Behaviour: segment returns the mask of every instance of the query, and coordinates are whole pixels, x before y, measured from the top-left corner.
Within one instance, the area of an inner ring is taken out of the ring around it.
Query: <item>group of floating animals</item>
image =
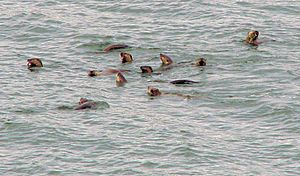
[[[122,73],[130,71],[131,70],[108,69],[100,71],[96,70],[90,70],[87,75],[91,77],[98,76],[102,76],[116,74],[116,82],[117,86],[123,86],[127,81]],[[152,86],[148,86],[147,90],[147,94],[150,96],[173,95],[175,95],[187,98],[193,97],[189,95],[185,95],[174,93],[165,93],[160,91],[159,89]],[[80,98],[78,106],[73,109],[77,110],[95,108],[96,108],[96,102],[92,101],[85,98]],[[259,31],[250,31],[245,39],[245,43],[256,46],[262,43],[258,39]],[[27,65],[28,69],[32,70],[43,66],[42,62],[40,58],[32,58],[27,60]],[[164,54],[160,54],[160,58],[163,67],[167,68],[173,65],[173,60],[168,56]],[[120,52],[121,63],[129,63],[133,61],[133,58],[131,54],[126,52]],[[110,45],[104,48],[104,52],[108,52],[114,50],[128,48],[128,45],[118,44],[113,44],[115,45]],[[188,80],[176,80],[169,82],[172,84],[188,84],[199,83],[199,82]],[[143,74],[153,74],[153,70],[151,66],[141,66],[140,69]],[[206,66],[206,59],[202,58],[198,58],[194,63],[191,63],[191,65],[196,66]]]

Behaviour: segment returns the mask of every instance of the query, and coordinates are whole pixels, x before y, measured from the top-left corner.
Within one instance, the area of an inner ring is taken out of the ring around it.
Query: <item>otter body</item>
[[[176,80],[169,82],[172,84],[188,84],[199,83],[199,82],[188,80]]]
[[[97,71],[99,70],[91,70],[88,72],[88,76],[92,77],[97,76],[105,76],[115,74],[121,72],[127,72],[131,70],[127,70],[111,69],[107,69],[105,70],[100,71],[102,70]]]
[[[27,65],[28,69],[31,69],[37,67],[43,67],[43,65],[41,59],[37,58],[32,58],[27,60]]]
[[[157,88],[150,86],[148,86],[147,90],[147,94],[152,97],[157,96],[166,95],[175,96],[173,95],[189,99],[194,98],[195,98],[195,96],[185,95],[177,93],[164,93],[162,92]]]
[[[142,72],[142,73],[146,73],[150,74],[153,73],[153,70],[151,66],[141,66],[140,68]]]
[[[110,45],[104,48],[104,52],[108,52],[114,50],[128,48],[129,46],[128,45],[120,44],[112,44],[114,45]]]
[[[79,102],[79,104],[75,109],[75,110],[90,109],[95,109],[97,104],[95,103],[97,102],[94,102],[85,98],[81,98]]]
[[[198,60],[197,58],[193,64],[192,62],[192,65],[197,66],[206,66],[206,59],[204,58],[198,58]]]

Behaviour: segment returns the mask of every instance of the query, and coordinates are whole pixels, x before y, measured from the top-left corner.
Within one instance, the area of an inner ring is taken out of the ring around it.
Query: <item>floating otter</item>
[[[167,65],[171,65],[173,63],[172,59],[168,56],[164,54],[160,54],[160,59],[162,63],[162,65],[166,66]]]
[[[248,33],[248,34],[245,40],[246,43],[249,44],[254,45],[256,46],[260,44],[260,43],[262,43],[257,40],[259,35],[259,32],[257,31],[251,31],[249,32]]]
[[[176,67],[184,65],[188,65],[190,64],[194,66],[206,66],[206,59],[201,57],[197,59],[196,59],[194,63],[186,62],[182,62],[175,65],[170,66],[173,62],[171,58],[163,54],[160,54],[160,59],[162,62],[162,66],[167,66],[167,68],[162,68],[158,69],[161,71],[163,70],[172,68],[174,66]],[[153,70],[151,66],[141,66],[140,68],[142,72],[142,73],[146,73],[151,74],[153,73]],[[161,73],[156,73],[159,74]]]
[[[192,62],[192,65],[197,66],[206,66],[206,59],[204,58],[199,58],[197,59],[196,60],[193,64]]]
[[[80,98],[79,102],[79,106],[80,105],[84,103],[90,101],[88,99],[84,98]]]
[[[76,107],[75,110],[90,109],[95,109],[97,104],[95,103],[97,102],[94,102],[85,98],[81,98],[79,101],[79,106]]]
[[[150,86],[148,86],[147,91],[147,93],[148,95],[154,97],[152,96],[157,96],[166,95],[175,96],[173,95],[189,99],[194,98],[197,96],[185,95],[177,93],[168,93],[164,92],[164,93],[162,92],[157,88]]]
[[[178,63],[174,65],[171,63],[173,63],[173,61],[169,56],[162,54],[160,54],[160,59],[162,63],[162,66],[170,66],[172,64],[172,66],[175,67],[181,66],[183,65],[190,64],[190,62],[184,62]],[[190,65],[197,66],[206,66],[206,59],[201,57],[201,58],[196,59],[194,63],[193,63]],[[168,67],[166,68],[170,68],[172,67]]]
[[[121,72],[118,72],[116,75],[116,85],[119,86],[123,86],[126,82],[127,84],[127,81]]]
[[[158,88],[155,88],[151,86],[148,86],[147,90],[147,94],[150,96],[158,96],[162,95],[162,94]]]
[[[37,58],[32,58],[27,60],[27,65],[28,69],[31,69],[37,67],[43,67],[43,65],[41,59]]]
[[[121,52],[120,55],[122,63],[132,62],[133,60],[133,58],[131,54],[125,52]]]
[[[106,47],[105,47],[103,51],[106,52],[107,52],[118,49],[123,49],[129,47],[128,45],[120,44],[112,44],[114,45],[110,45]]]
[[[153,73],[153,70],[151,66],[141,66],[140,68],[142,71],[142,73],[146,73],[150,74]]]
[[[199,82],[188,80],[176,80],[169,82],[172,84],[188,84],[199,83]]]
[[[91,70],[88,72],[88,76],[92,77],[97,76],[105,76],[115,74],[121,72],[127,72],[131,70],[125,70],[111,69],[107,69],[105,70],[98,70],[100,71],[96,70]]]

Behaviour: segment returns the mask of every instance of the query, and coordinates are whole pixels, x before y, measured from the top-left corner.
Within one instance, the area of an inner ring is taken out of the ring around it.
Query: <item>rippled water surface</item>
[[[49,0],[45,1],[33,0],[5,0],[0,2],[0,44],[1,82],[0,97],[1,101],[0,114],[0,175],[193,175],[300,175],[300,105],[299,101],[300,95],[300,44],[300,4],[299,0],[235,1],[201,1],[195,0],[185,1],[157,0],[151,1],[133,0],[109,1]],[[160,67],[159,53],[168,54],[176,63],[193,61],[199,57],[207,58],[207,66],[200,68],[194,67],[188,64],[163,71],[158,75],[147,76],[140,73],[139,66],[150,65],[156,70]],[[132,71],[124,74],[129,83],[122,87],[116,86],[115,76],[87,77],[87,71],[94,69],[101,70],[106,68],[127,69]],[[132,54],[135,62],[129,64],[121,64],[119,55],[120,50],[107,53],[102,52],[105,46],[116,43],[127,44],[130,48],[123,50]],[[157,87],[163,92],[190,95],[194,97],[190,99],[178,96],[163,96],[151,98],[146,94],[147,85]],[[260,40],[264,42],[258,47],[244,45],[243,40],[249,30],[260,30]],[[78,111],[74,110],[81,96],[98,102],[98,108]],[[40,57],[45,67],[32,72],[27,69],[26,60],[33,57]],[[187,79],[201,82],[193,85],[177,86],[167,83],[176,79]]]

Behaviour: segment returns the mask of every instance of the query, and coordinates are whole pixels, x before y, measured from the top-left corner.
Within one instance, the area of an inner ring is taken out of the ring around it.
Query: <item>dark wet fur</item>
[[[96,103],[94,102],[88,101],[86,102],[81,104],[75,108],[75,110],[90,109],[95,109],[96,107]]]
[[[88,76],[92,77],[96,76],[95,71],[96,70],[91,70],[88,72]]]
[[[153,70],[151,66],[141,66],[140,68],[142,71],[142,73],[153,73]]]
[[[43,67],[43,65],[41,59],[37,58],[31,58],[33,59],[28,59],[27,61],[27,65],[28,69],[39,67]]]
[[[199,83],[199,82],[188,80],[176,80],[169,82],[172,84],[188,84]]]
[[[128,45],[120,44],[113,44],[115,45],[110,45],[105,48],[104,49],[105,52],[109,52],[110,51],[119,49],[128,48],[129,46]]]

